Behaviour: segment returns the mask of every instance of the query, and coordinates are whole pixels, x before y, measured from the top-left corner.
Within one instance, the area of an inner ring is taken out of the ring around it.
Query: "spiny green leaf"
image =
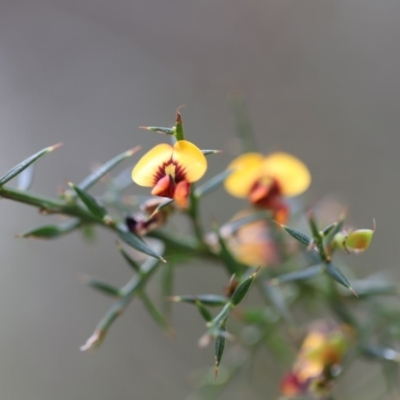
[[[357,296],[356,292],[355,292],[350,283],[346,277],[340,269],[333,264],[332,263],[328,263],[327,265],[326,263],[326,270],[329,275],[336,281],[350,290]]]
[[[309,219],[309,224],[315,244],[318,249],[321,259],[326,263],[330,261],[328,256],[326,253],[324,242],[324,238],[322,234],[319,230],[315,219],[313,214],[310,214]]]
[[[140,129],[142,129],[168,135],[174,135],[175,131],[175,129],[173,128],[164,127],[150,126],[139,126]]]
[[[220,327],[221,333],[216,337],[215,344],[215,379],[217,378],[218,374],[219,367],[225,347],[226,339],[225,335],[223,334],[226,330],[226,319],[221,325],[221,329]]]
[[[224,181],[233,171],[231,170],[225,170],[215,176],[195,189],[194,194],[195,197],[200,198],[212,192],[217,189],[222,185]]]
[[[219,255],[221,259],[224,263],[227,268],[227,269],[231,275],[234,274],[238,273],[241,269],[241,265],[239,264],[234,256],[229,249],[225,241],[220,234],[218,227],[214,224],[213,229],[214,227],[214,231],[217,236],[220,249]]]
[[[173,334],[173,330],[167,321],[162,314],[148,296],[145,292],[142,292],[140,296],[147,310],[152,317],[159,326],[165,330],[165,331],[168,335],[172,335]]]
[[[133,148],[122,153],[103,164],[92,173],[88,176],[80,183],[76,186],[81,190],[86,191],[96,183],[109,172],[114,168],[120,164],[121,162],[130,157],[140,149],[140,145]]]
[[[312,242],[313,241],[312,238],[302,232],[289,227],[284,225],[281,225],[292,237],[301,243],[307,246],[309,246]]]
[[[106,209],[99,204],[95,198],[88,193],[71,183],[69,183],[69,185],[76,193],[79,198],[85,205],[92,214],[96,217],[100,219],[103,219],[107,214],[107,213]]]
[[[195,304],[196,302],[200,302],[205,305],[210,306],[222,306],[226,304],[229,299],[227,297],[218,295],[208,294],[204,294],[202,295],[197,295],[195,296],[191,295],[173,296],[169,298],[170,301],[175,302],[182,302],[186,303]]]
[[[122,295],[120,289],[113,286],[109,284],[108,283],[98,279],[90,277],[83,277],[82,281],[88,286],[102,293],[115,298],[120,298]]]
[[[337,226],[338,222],[335,222],[325,227],[321,232],[322,236],[325,237]]]
[[[148,255],[156,258],[162,261],[162,262],[166,262],[163,257],[158,254],[151,249],[140,237],[133,233],[123,230],[119,229],[119,236],[125,243],[139,251]]]
[[[204,305],[204,304],[199,301],[195,301],[195,305],[196,305],[199,312],[206,322],[208,322],[212,321],[213,318],[211,314]]]
[[[61,235],[66,234],[74,230],[80,226],[81,221],[76,219],[71,219],[58,224],[51,225],[47,225],[36,228],[22,234],[17,237],[26,238],[51,239],[59,237]]]
[[[238,305],[244,298],[256,276],[256,275],[260,268],[256,268],[258,269],[254,272],[238,286],[232,296],[231,295],[230,303],[234,306]]]
[[[269,285],[275,285],[283,283],[310,279],[319,275],[320,275],[324,268],[320,265],[315,265],[302,270],[289,273],[285,274],[275,277],[269,281]]]
[[[337,233],[338,233],[342,230],[344,223],[344,216],[342,216],[336,223],[336,224],[332,230],[326,235],[325,239],[325,243],[328,245],[331,243]]]
[[[174,200],[175,199],[165,198],[157,207],[153,212],[149,218],[151,218],[160,211],[171,204]]]
[[[140,266],[126,251],[121,245],[121,244],[117,242],[117,247],[119,251],[125,260],[128,264],[135,272],[140,273]]]
[[[4,175],[0,178],[0,186],[2,186],[19,174],[28,167],[44,155],[60,147],[62,143],[59,143],[52,146],[45,148],[33,155],[29,157],[11,169]]]

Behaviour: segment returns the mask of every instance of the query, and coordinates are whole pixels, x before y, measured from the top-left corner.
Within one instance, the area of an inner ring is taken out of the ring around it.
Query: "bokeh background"
[[[48,145],[63,141],[64,146],[38,163],[33,191],[53,195],[66,178],[78,183],[95,163],[105,161],[124,150],[139,144],[146,150],[159,141],[161,137],[138,130],[139,125],[172,125],[177,106],[186,105],[182,111],[188,137],[204,148],[222,148],[224,154],[210,158],[210,175],[222,169],[231,158],[230,139],[233,135],[233,118],[226,101],[231,91],[240,91],[247,102],[261,152],[284,148],[306,161],[313,173],[313,184],[305,199],[310,205],[331,193],[340,197],[348,207],[351,218],[359,227],[370,227],[376,217],[378,230],[370,252],[351,260],[358,276],[385,269],[391,278],[399,280],[399,201],[400,51],[398,46],[400,2],[392,0],[277,0],[221,1],[137,0],[0,0],[0,171],[5,171],[27,156]],[[112,235],[99,232],[98,240],[89,246],[78,233],[54,242],[17,240],[14,235],[45,221],[35,210],[3,200],[0,209],[1,232],[0,307],[0,385],[2,399],[56,400],[186,399],[190,389],[191,372],[212,363],[212,349],[200,351],[196,343],[205,326],[184,306],[174,308],[174,323],[178,336],[168,340],[136,301],[115,325],[101,349],[91,355],[78,351],[111,302],[77,282],[83,273],[121,284],[129,278],[129,270],[116,252]],[[176,292],[219,290],[226,278],[211,266],[198,264],[180,269]],[[251,389],[231,389],[229,399],[273,399],[280,370],[265,367],[256,369]],[[240,206],[221,191],[205,202],[204,218],[216,217],[221,223]],[[380,385],[373,385],[362,398],[379,398]],[[271,391],[264,384],[269,376]]]

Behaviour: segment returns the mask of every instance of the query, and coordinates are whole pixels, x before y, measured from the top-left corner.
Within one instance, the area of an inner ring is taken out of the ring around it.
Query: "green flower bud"
[[[352,231],[343,231],[336,234],[333,240],[335,247],[343,249],[349,253],[356,254],[360,253],[366,250],[370,245],[375,229],[360,229]]]
[[[369,247],[372,240],[372,237],[374,233],[374,230],[368,229],[359,229],[349,233],[344,243],[345,249],[351,253],[359,253],[365,251]]]

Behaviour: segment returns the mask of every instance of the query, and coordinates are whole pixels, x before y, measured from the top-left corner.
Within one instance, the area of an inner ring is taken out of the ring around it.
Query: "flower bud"
[[[360,229],[352,232],[348,235],[345,241],[345,246],[346,250],[352,253],[359,253],[365,251],[370,245],[374,231],[370,229]]]
[[[370,229],[360,229],[352,231],[345,232],[347,231],[337,233],[334,238],[334,242],[337,247],[343,249],[349,253],[356,254],[360,253],[366,250],[370,245],[374,231]]]

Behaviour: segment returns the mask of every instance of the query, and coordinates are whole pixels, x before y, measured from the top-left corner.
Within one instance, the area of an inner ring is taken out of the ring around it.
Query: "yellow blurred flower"
[[[200,179],[206,171],[207,167],[207,162],[205,157],[199,148],[190,142],[185,140],[179,140],[173,146],[169,144],[160,144],[156,146],[144,155],[132,170],[132,179],[137,185],[153,188],[151,194],[158,196],[174,199],[179,206],[186,207],[190,190],[190,184]]]
[[[263,267],[277,265],[279,261],[279,257],[277,247],[272,237],[267,221],[265,219],[261,219],[241,226],[234,234],[230,235],[227,242],[230,250],[238,261],[249,266],[256,267],[260,266]],[[251,211],[241,211],[232,218],[232,221],[251,215]]]
[[[236,229],[232,230],[232,223],[243,218],[251,217],[254,211],[250,210],[243,210],[238,213],[226,224],[220,227],[219,233],[226,243],[230,251],[237,261],[251,267],[264,267],[277,265],[279,262],[279,256],[277,247],[272,237],[268,223],[265,219],[260,219],[244,224]],[[204,238],[208,245],[217,252],[219,251],[218,239],[216,233],[209,233]]]
[[[272,210],[275,218],[280,222],[284,222],[288,214],[288,208],[282,198],[286,196],[295,196],[304,192],[309,186],[311,182],[311,178],[309,170],[300,160],[289,154],[281,152],[278,152],[265,156],[259,153],[247,153],[240,156],[231,162],[227,168],[233,170],[232,174],[224,181],[225,188],[232,196],[240,198],[248,198],[251,203],[256,206]]]
[[[293,396],[301,394],[310,394],[317,398],[325,396],[332,386],[332,381],[335,377],[344,357],[352,337],[352,331],[348,326],[342,325],[334,325],[324,322],[320,322],[313,325],[304,340],[301,347],[292,371],[284,377],[281,383],[281,389],[282,393],[288,396]]]

